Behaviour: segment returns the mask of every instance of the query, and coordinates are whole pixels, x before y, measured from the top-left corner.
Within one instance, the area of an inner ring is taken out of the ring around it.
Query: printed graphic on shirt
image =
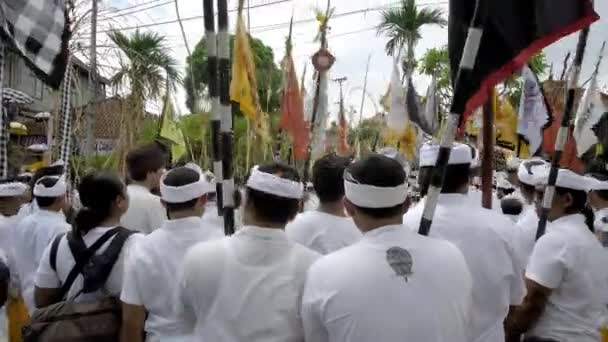
[[[398,247],[391,247],[386,251],[386,255],[387,261],[390,266],[395,272],[398,277],[403,277],[406,283],[408,282],[409,278],[413,273],[412,271],[413,265],[413,260],[411,254],[405,249]]]

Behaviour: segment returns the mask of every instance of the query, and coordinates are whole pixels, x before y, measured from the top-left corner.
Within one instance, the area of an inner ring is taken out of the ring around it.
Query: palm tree
[[[112,78],[112,83],[118,87],[127,87],[131,94],[127,97],[128,111],[123,113],[121,126],[122,130],[120,145],[119,149],[120,153],[119,160],[123,161],[127,151],[133,147],[143,125],[146,101],[158,100],[165,92],[175,90],[176,84],[182,81],[177,66],[177,61],[168,53],[169,49],[165,46],[166,38],[156,33],[135,31],[134,35],[128,36],[114,29],[109,35],[110,39],[121,51],[120,69]]]
[[[390,38],[386,45],[386,51],[389,56],[399,56],[405,47],[407,55],[404,61],[406,74],[411,76],[415,68],[416,63],[414,50],[417,43],[422,38],[420,31],[422,26],[429,25],[436,25],[443,27],[447,24],[443,10],[439,8],[419,8],[416,4],[416,0],[401,0],[401,4],[398,7],[383,11],[381,23],[377,27],[378,35],[382,34],[386,35]]]

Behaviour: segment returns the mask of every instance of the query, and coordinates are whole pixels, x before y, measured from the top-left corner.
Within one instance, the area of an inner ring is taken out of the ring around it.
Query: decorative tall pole
[[[59,111],[61,120],[61,139],[60,160],[64,161],[66,178],[70,180],[70,160],[72,148],[72,112],[70,107],[71,103],[71,89],[72,75],[71,56],[68,56],[68,60],[62,85],[60,109]],[[68,185],[73,183],[69,180]]]
[[[590,28],[587,26],[580,33],[576,52],[570,76],[568,80],[568,89],[565,108],[561,120],[561,124],[555,142],[555,151],[553,157],[547,185],[545,191],[542,205],[542,209],[537,229],[536,239],[539,239],[545,232],[548,216],[555,192],[555,186],[561,159],[564,148],[568,138],[568,133],[574,105],[575,97],[575,93],[578,83]]]
[[[362,122],[363,117],[363,113],[366,95],[367,90],[368,76],[369,70],[372,54],[370,53],[368,57],[365,76],[361,101],[358,124],[359,128]],[[357,155],[358,159],[360,156],[360,131],[358,131],[356,135],[356,141],[355,146],[357,150]]]
[[[483,129],[482,127],[483,140],[481,154],[481,170],[482,206],[487,209],[492,209],[492,204],[493,167],[494,145],[495,138],[494,135],[494,115],[495,115],[493,106],[494,100],[494,90],[490,90],[488,94],[488,100],[483,109]]]
[[[4,43],[0,38],[0,177],[5,178],[8,176],[8,147],[9,133],[7,128],[8,126],[8,119],[4,105],[3,94],[4,78],[5,55],[6,51]]]
[[[98,0],[92,0],[91,21],[90,60],[89,83],[90,100],[88,104],[85,118],[86,130],[85,148],[84,150],[87,155],[92,155],[96,152],[95,133],[95,127],[96,113],[95,106],[98,99],[98,95],[97,58],[97,28],[98,6]]]
[[[302,180],[305,185],[308,181],[312,154],[312,149],[314,142],[314,135],[315,129],[318,124],[317,119],[320,115],[319,111],[322,79],[326,77],[326,73],[331,67],[335,61],[335,57],[327,50],[327,28],[330,12],[330,0],[328,0],[326,13],[320,24],[320,42],[321,46],[319,51],[314,54],[312,60],[314,66],[317,72],[315,93],[313,101],[313,107],[310,125],[310,130],[307,154],[304,165],[303,176]]]
[[[222,157],[221,136],[220,132],[221,124],[220,101],[219,96],[218,62],[217,53],[217,38],[215,30],[215,17],[213,0],[204,0],[203,5],[204,12],[205,32],[207,55],[208,91],[211,102],[211,121],[213,170],[216,180],[216,191],[217,209],[220,216],[223,214],[223,170]]]
[[[220,131],[221,135],[223,178],[223,206],[224,228],[226,235],[231,235],[235,232],[234,211],[234,193],[235,189],[233,175],[233,117],[232,108],[230,100],[230,84],[231,80],[230,73],[230,44],[228,28],[228,9],[227,0],[217,0],[218,12],[218,27],[217,46],[219,69],[219,109],[221,121]],[[242,13],[243,4],[243,0],[239,1],[239,13]]]

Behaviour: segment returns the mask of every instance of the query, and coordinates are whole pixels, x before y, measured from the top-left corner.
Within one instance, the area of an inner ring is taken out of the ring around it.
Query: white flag
[[[406,109],[406,91],[401,82],[399,68],[395,60],[394,64],[390,87],[390,109],[388,114],[387,123],[388,128],[401,133],[407,126],[408,119]]]
[[[426,132],[433,135],[439,130],[440,123],[439,125],[438,115],[439,107],[437,92],[437,84],[436,79],[434,76],[427,90],[425,108],[424,114],[426,118],[426,122],[429,124],[431,132]]]
[[[542,133],[543,129],[550,119],[550,116],[541,87],[535,74],[527,66],[522,69],[522,76],[523,80],[521,97],[518,116],[519,119],[517,133],[525,137],[529,141],[531,155],[533,154],[542,146]]]
[[[577,149],[577,155],[580,157],[593,146],[598,143],[598,138],[593,129],[595,125],[599,122],[602,117],[608,110],[602,102],[600,93],[597,88],[597,81],[596,74],[594,74],[586,91],[579,105],[575,121],[575,126],[573,134],[576,141]]]

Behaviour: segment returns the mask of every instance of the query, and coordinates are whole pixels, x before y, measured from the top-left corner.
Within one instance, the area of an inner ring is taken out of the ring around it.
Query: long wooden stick
[[[488,102],[484,105],[483,116],[483,145],[482,143],[483,149],[481,150],[482,156],[481,170],[482,172],[481,176],[482,184],[481,183],[482,190],[482,206],[488,209],[492,209],[492,193],[493,171],[493,163],[494,141],[495,141],[494,134],[494,110],[493,106],[494,94],[494,90],[490,90],[488,96]]]

